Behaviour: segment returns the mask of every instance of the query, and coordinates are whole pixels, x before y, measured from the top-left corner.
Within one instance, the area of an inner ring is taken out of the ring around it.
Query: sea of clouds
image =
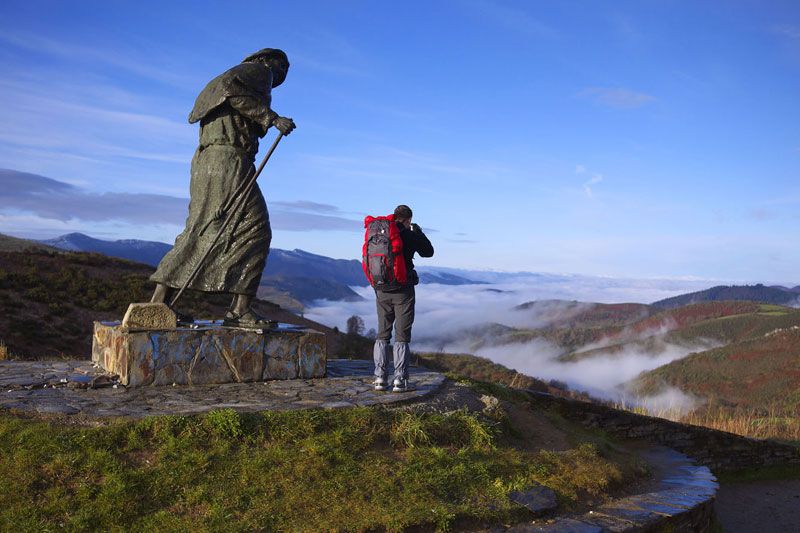
[[[524,343],[494,345],[490,343],[475,350],[474,340],[463,333],[489,323],[496,323],[517,328],[540,328],[594,303],[649,303],[665,298],[710,287],[717,282],[706,280],[650,280],[528,274],[506,274],[497,276],[488,272],[483,284],[464,285],[423,284],[416,287],[416,316],[413,329],[412,350],[457,353],[473,353],[528,375],[547,380],[559,380],[575,390],[587,391],[593,396],[647,407],[651,411],[685,412],[695,406],[697,400],[675,389],[665,389],[657,397],[640,398],[625,390],[624,385],[642,372],[651,370],[692,353],[713,346],[705,342],[693,345],[659,342],[656,350],[647,350],[632,343],[623,352],[603,354],[572,362],[562,362],[557,359],[564,351],[552,343],[539,339]],[[304,313],[310,319],[344,330],[347,318],[355,314],[363,318],[367,330],[376,327],[374,292],[370,287],[353,287],[365,300],[358,302],[318,301]],[[671,324],[664,324],[645,335],[663,338],[671,328]],[[514,309],[518,305],[533,301],[538,303],[523,310]],[[604,347],[598,344],[584,349]],[[575,301],[584,303],[576,307]]]

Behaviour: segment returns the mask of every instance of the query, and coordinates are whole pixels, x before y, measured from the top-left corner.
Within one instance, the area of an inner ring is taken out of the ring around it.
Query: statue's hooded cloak
[[[252,100],[252,106],[264,108],[259,114],[264,114],[270,109],[271,101],[272,73],[268,67],[260,63],[242,63],[232,68],[210,81],[198,96],[194,106],[188,118],[189,123],[195,123],[203,119],[212,111],[217,108],[230,98],[244,98]]]
[[[277,115],[271,108],[271,88],[280,84],[282,79],[275,80],[269,67],[260,62],[246,62],[266,52],[275,52],[268,49],[248,57],[245,61],[210,81],[199,95],[189,116],[189,123],[200,122],[200,142],[192,161],[189,214],[184,231],[177,237],[173,249],[163,258],[151,280],[176,288],[183,286],[220,229],[222,223],[214,216],[254,169],[253,164],[259,141]],[[225,231],[188,288],[202,291],[255,294],[258,288],[271,241],[271,232],[267,208],[257,184],[242,209]]]

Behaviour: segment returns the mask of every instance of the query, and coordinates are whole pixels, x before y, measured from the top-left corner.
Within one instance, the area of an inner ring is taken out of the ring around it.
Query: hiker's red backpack
[[[376,217],[368,216],[364,220],[365,232],[365,237],[362,256],[362,264],[365,275],[373,288],[383,290],[399,288],[407,283],[407,276],[405,259],[403,253],[403,244],[399,231],[393,215]]]

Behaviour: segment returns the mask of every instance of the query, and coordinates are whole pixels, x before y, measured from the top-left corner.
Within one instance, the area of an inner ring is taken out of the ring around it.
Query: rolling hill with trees
[[[486,348],[520,344],[536,340],[543,341],[556,352],[557,361],[568,363],[599,357],[611,361],[618,356],[656,357],[668,352],[684,352],[686,356],[642,375],[627,388],[635,396],[656,395],[671,386],[696,396],[711,406],[750,408],[771,406],[783,412],[799,413],[800,393],[800,309],[751,301],[710,301],[666,308],[636,304],[596,304],[550,300],[523,304],[515,308],[519,313],[533,312],[533,322],[544,322],[540,327],[522,328],[493,323],[472,327],[451,335],[452,339],[468,339],[471,353],[479,354]]]
[[[696,303],[720,301],[749,301],[788,306],[800,304],[800,286],[791,288],[779,286],[766,286],[762,284],[755,285],[731,286],[717,286],[701,291],[681,295],[654,302],[652,306],[663,309],[674,308]]]

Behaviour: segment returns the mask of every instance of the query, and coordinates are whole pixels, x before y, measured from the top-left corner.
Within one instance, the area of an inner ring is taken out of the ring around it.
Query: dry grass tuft
[[[713,407],[690,413],[679,420],[685,423],[707,427],[757,439],[769,439],[800,442],[800,418],[773,407],[765,409],[748,409],[742,408],[728,409],[717,407]]]
[[[757,439],[768,439],[800,443],[800,418],[797,413],[790,412],[784,407],[773,405],[763,409],[744,407],[705,406],[687,413],[677,408],[648,409],[639,405],[623,403],[615,403],[615,408],[629,411],[638,414],[662,418],[682,423],[705,427]]]

